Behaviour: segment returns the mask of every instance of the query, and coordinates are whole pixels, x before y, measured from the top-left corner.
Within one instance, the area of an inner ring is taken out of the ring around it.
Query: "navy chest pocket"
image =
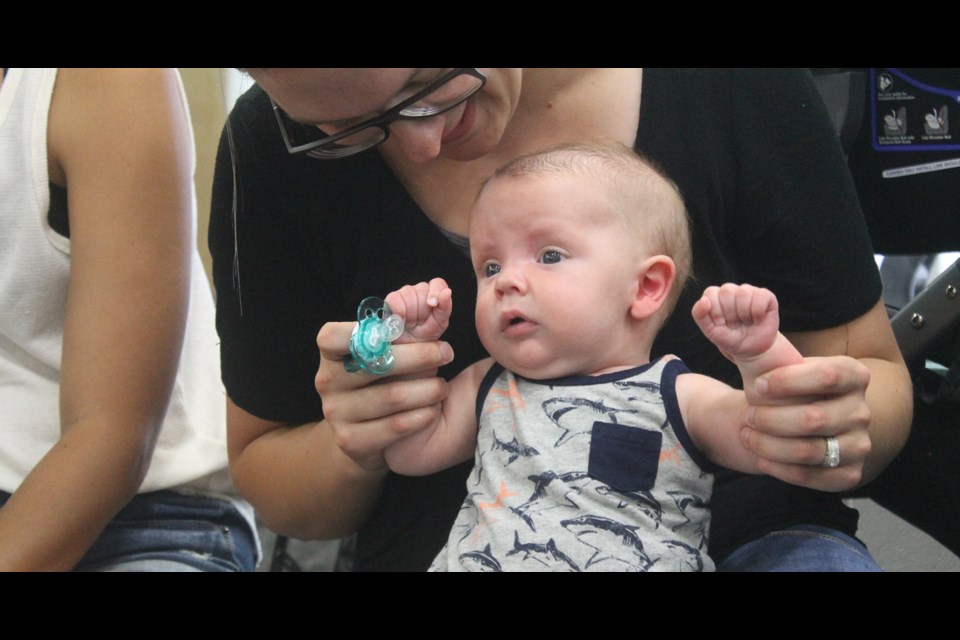
[[[661,432],[602,422],[595,422],[592,429],[588,466],[588,475],[616,490],[626,492],[648,490],[654,486],[658,469],[663,436]]]

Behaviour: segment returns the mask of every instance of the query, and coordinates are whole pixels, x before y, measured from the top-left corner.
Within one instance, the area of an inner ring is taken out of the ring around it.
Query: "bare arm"
[[[747,398],[751,402],[758,400],[754,389],[757,378],[779,367],[801,363],[804,357],[779,331],[779,307],[775,295],[768,290],[747,284],[737,285],[728,283],[720,287],[712,286],[707,288],[701,298],[692,309],[692,315],[703,333],[729,359],[736,364],[740,372]]]
[[[912,416],[912,387],[909,375],[894,338],[882,301],[878,301],[871,310],[848,324],[820,331],[790,334],[786,336],[805,358],[801,363],[778,367],[760,376],[748,388],[751,405],[744,419],[747,425],[740,435],[745,446],[757,456],[757,470],[794,484],[829,491],[845,491],[875,478],[900,450],[906,441]],[[840,465],[835,468],[822,468],[826,436],[837,436],[840,447]]]
[[[63,345],[61,388],[61,439],[33,469],[0,513],[0,569],[71,569],[119,509],[135,495],[145,474],[165,412],[178,364],[188,305],[190,262],[193,241],[192,196],[193,147],[175,70],[67,69],[59,73],[50,113],[48,141],[51,179],[67,186],[71,236],[71,270]]]
[[[476,447],[477,437],[476,398],[483,378],[493,364],[493,360],[488,358],[470,366],[451,381],[449,394],[442,404],[441,412],[434,424],[388,448],[384,453],[388,465],[394,472],[406,475],[426,475],[437,472],[472,458]]]
[[[492,360],[486,359],[467,368],[450,382],[449,393],[443,402],[434,422],[420,431],[395,443],[384,451],[384,457],[390,469],[403,475],[428,475],[469,459],[475,449],[477,430],[475,411],[477,393],[484,376],[492,364]],[[441,277],[430,281],[406,286],[389,294],[385,300],[393,312],[404,318],[404,332],[398,343],[438,340],[448,326],[453,304],[451,290]]]
[[[677,382],[678,401],[691,437],[711,460],[728,468],[750,473],[761,473],[757,455],[746,447],[743,441],[743,432],[751,405],[760,399],[754,389],[758,378],[778,368],[803,363],[803,356],[779,331],[779,316],[777,299],[769,290],[746,285],[726,284],[720,287],[708,287],[692,310],[692,315],[700,328],[725,356],[737,365],[742,377],[744,390],[738,390],[709,377],[693,374],[680,376]]]
[[[238,491],[258,508],[257,514],[272,531],[302,539],[323,539],[340,537],[350,533],[360,526],[379,495],[380,484],[386,472],[386,467],[367,469],[343,453],[336,443],[334,430],[324,421],[312,424],[293,426],[263,420],[241,409],[228,399],[227,414],[231,471]],[[337,518],[326,517],[331,513],[337,513]]]
[[[698,374],[689,373],[678,376],[676,384],[678,402],[687,430],[697,446],[711,461],[724,467],[746,473],[762,473],[757,455],[747,448],[742,439],[741,433],[746,426],[746,417],[750,407],[743,391],[733,388],[718,380]]]
[[[435,375],[438,367],[453,360],[452,349],[443,341],[394,345],[395,365],[390,375],[378,376],[367,373],[346,373],[343,362],[354,323],[324,324],[317,337],[321,361],[316,378],[317,390],[323,400],[325,420],[305,425],[288,425],[260,419],[228,402],[227,427],[231,470],[237,489],[257,510],[260,517],[272,531],[302,539],[324,539],[340,537],[359,529],[376,503],[387,468],[382,451],[395,442],[435,422],[441,402],[447,393],[448,383]]]
[[[812,408],[760,406],[750,418],[753,429],[745,435],[750,448],[773,460],[790,456],[790,447],[777,439],[783,424],[791,431],[818,436],[837,435],[840,444],[841,464],[837,469],[806,468],[786,470],[785,476],[799,484],[823,482],[829,490],[845,490],[870,481],[878,475],[897,454],[906,442],[912,419],[913,405],[912,382],[892,332],[883,301],[879,300],[871,310],[846,325],[818,332],[787,334],[790,340],[808,360],[802,365],[779,370],[763,377],[764,396],[774,403],[793,397],[823,396]],[[811,454],[813,458],[823,459],[821,450]]]

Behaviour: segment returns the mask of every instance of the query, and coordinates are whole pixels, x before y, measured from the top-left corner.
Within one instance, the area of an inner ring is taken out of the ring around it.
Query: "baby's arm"
[[[383,456],[392,471],[405,475],[427,475],[471,458],[475,449],[477,427],[474,409],[480,382],[492,363],[488,359],[468,367],[449,383],[447,398],[439,406],[426,409],[438,413],[433,424],[387,448]],[[443,279],[436,278],[427,283],[409,285],[389,294],[385,299],[392,312],[404,317],[404,332],[396,342],[415,342],[438,340],[447,327],[452,310],[452,292]]]
[[[456,376],[449,384],[447,396],[441,404],[434,423],[384,450],[384,457],[390,469],[398,474],[415,476],[432,474],[473,458],[476,445],[478,425],[475,410],[477,395],[481,382],[494,362],[489,358],[473,364]]]
[[[725,284],[721,287],[709,287],[692,309],[693,318],[703,332],[725,356],[737,365],[743,379],[744,391],[740,391],[710,377],[694,374],[679,376],[677,383],[678,398],[687,427],[694,440],[713,461],[726,467],[748,472],[756,472],[755,457],[740,441],[740,431],[745,424],[750,401],[756,397],[754,390],[757,378],[773,369],[802,362],[804,357],[779,331],[779,316],[776,296],[768,290],[748,285]]]
[[[782,366],[797,364],[803,361],[803,356],[779,331],[779,316],[776,296],[769,290],[748,285],[725,284],[721,287],[709,286],[692,309],[693,318],[706,336],[724,355],[738,366],[743,380],[743,387],[749,401],[753,398],[756,379],[765,373]]]

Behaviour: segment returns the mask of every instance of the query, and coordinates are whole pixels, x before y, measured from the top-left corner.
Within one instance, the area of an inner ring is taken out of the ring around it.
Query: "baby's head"
[[[687,214],[676,186],[647,161],[619,143],[584,143],[564,145],[517,158],[499,169],[482,187],[471,213],[470,234],[472,258],[478,278],[477,325],[490,353],[501,360],[492,344],[496,339],[523,334],[524,327],[543,332],[546,324],[564,320],[572,331],[554,330],[553,350],[565,352],[585,345],[583,334],[598,334],[605,328],[614,331],[612,345],[637,343],[636,334],[621,336],[620,325],[633,332],[642,324],[644,340],[649,343],[672,309],[690,270],[691,255]],[[570,368],[581,373],[591,370],[590,362],[574,363]],[[504,340],[504,349],[513,349],[522,341]],[[510,319],[511,313],[525,320]],[[527,323],[526,315],[537,316]]]

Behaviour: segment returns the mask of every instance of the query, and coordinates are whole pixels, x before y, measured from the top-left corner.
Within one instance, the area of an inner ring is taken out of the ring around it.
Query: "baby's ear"
[[[674,262],[670,257],[663,255],[655,255],[643,261],[637,271],[637,290],[631,308],[631,316],[638,320],[643,320],[655,314],[662,306],[666,300],[676,277],[676,267]]]

